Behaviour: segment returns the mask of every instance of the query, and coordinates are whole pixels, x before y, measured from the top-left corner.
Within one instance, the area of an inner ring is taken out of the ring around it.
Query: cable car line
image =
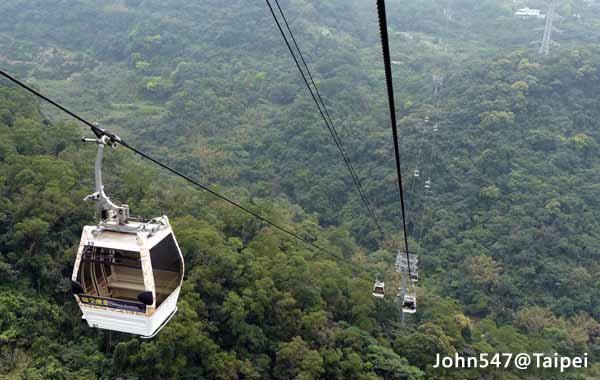
[[[337,139],[341,148],[344,159],[347,163],[350,172],[361,195],[366,203],[366,206],[370,214],[373,214],[370,202],[365,193],[362,183],[355,170],[352,163],[347,155],[346,150],[334,124],[332,119],[313,77],[302,52],[300,48],[282,9],[279,3],[279,0],[274,0],[281,15],[287,30],[297,51],[304,68],[307,73],[316,95],[328,120],[331,127],[330,131]],[[286,39],[285,33],[281,35]],[[290,53],[294,56],[294,54],[290,49]],[[374,222],[378,225],[377,221]]]
[[[439,129],[439,102],[440,104],[439,95],[439,88],[434,78],[433,104],[434,102],[435,118],[432,130],[432,135],[429,142],[430,148],[429,162],[425,161],[425,167],[424,174],[426,171],[425,193],[422,205],[422,210],[417,227],[420,223],[420,231],[418,226],[417,228],[418,232],[416,236],[416,241],[419,245],[418,250],[422,252],[422,247],[421,243],[425,227],[425,213],[432,190],[431,174],[433,170],[433,161],[436,150],[435,140]]]
[[[377,6],[378,14],[383,56],[386,80],[387,92],[392,131],[394,147],[396,169],[402,214],[402,223],[404,235],[405,252],[407,260],[409,278],[411,275],[410,258],[408,241],[408,237],[406,221],[406,212],[403,185],[401,167],[399,147],[396,115],[394,93],[391,65],[389,42],[387,30],[387,21],[385,5],[385,0],[377,0]]]
[[[305,69],[314,88],[317,96],[319,100],[322,105],[326,115],[331,125],[333,124],[331,117],[315,82],[312,75],[310,70],[296,40],[283,11],[279,4],[279,0],[274,0],[281,15],[295,47],[297,51]],[[341,145],[341,139],[340,142]]]
[[[334,258],[345,262],[351,265],[356,265],[351,261],[346,259],[335,254],[290,230],[262,216],[256,212],[206,186],[193,179],[187,175],[165,164],[151,156],[130,145],[118,136],[108,131],[101,128],[78,115],[7,73],[0,69],[0,75],[24,89],[59,109],[89,127],[94,134],[99,138],[105,136],[109,138],[111,144],[117,143],[146,159],[199,188],[264,222],[280,231],[285,233],[306,244]]]
[[[0,70],[0,75],[11,81],[16,84],[33,94],[47,102],[81,122],[87,125],[97,137],[104,135],[108,136],[112,140],[118,142],[121,140],[117,136],[107,131],[105,131],[62,106],[51,99],[40,93],[31,87],[25,84],[2,70]]]
[[[274,12],[270,2],[266,0],[267,4],[280,32],[293,59],[321,115],[335,143],[339,150],[355,184],[365,207],[368,213],[374,222],[382,236],[386,236],[385,232],[378,221],[373,211],[369,200],[365,193],[360,180],[347,154],[342,141],[334,125],[327,108],[322,98],[308,66],[293,34],[282,9],[279,4],[278,0],[276,0],[276,4],[299,55],[302,62],[313,86],[315,91],[314,93],[286,36],[277,17]]]
[[[425,138],[426,124],[422,130],[420,138],[418,141],[418,149],[415,162],[415,167],[412,178],[410,190],[407,194],[407,198],[409,199],[409,204],[413,201],[414,197],[414,187],[417,181],[417,178],[420,177],[419,162],[421,159],[421,153],[423,150],[423,143]]]
[[[434,149],[434,144],[432,138],[431,145],[431,150],[429,164],[427,168],[428,174],[427,173],[429,184],[425,188],[425,194],[423,202],[423,208],[421,213],[420,224],[420,230],[416,237],[416,241],[419,245],[419,248],[421,248],[421,242],[423,235],[425,227],[425,213],[427,205],[428,200],[432,192],[431,187],[431,183],[430,181],[433,163]]]
[[[150,220],[129,218],[129,208],[126,204],[115,205],[104,192],[101,173],[104,149],[106,145],[114,147],[120,145],[166,170],[197,188],[203,190],[274,228],[333,258],[336,262],[341,260],[356,269],[365,270],[357,263],[332,252],[289,229],[268,219],[257,212],[223,195],[154,157],[136,148],[116,135],[87,120],[0,69],[1,76],[89,127],[96,139],[81,138],[85,142],[94,142],[98,148],[95,167],[95,191],[83,200],[94,200],[102,216],[98,224],[84,227],[71,279],[71,286],[76,300],[89,326],[137,334],[144,338],[155,337],[177,312],[177,300],[183,281],[184,266],[183,257],[166,214]],[[416,313],[416,282],[418,278],[416,255],[412,269],[408,240],[405,200],[403,185],[399,143],[386,16],[385,0],[378,0],[377,4],[396,168],[401,207],[407,270],[402,276],[404,283],[409,279],[413,290],[408,295],[406,284],[401,288],[403,300],[402,311],[408,313]],[[383,237],[388,238],[387,234],[380,224],[345,148],[278,0],[274,0],[303,65],[303,69],[269,0],[266,0],[271,14],[311,96],[345,163],[367,212]],[[149,257],[159,250],[166,255],[178,254],[177,268],[166,268],[171,264],[166,262],[154,263]],[[383,298],[385,284],[376,280],[372,296]],[[426,183],[426,200],[429,192],[430,179]],[[433,154],[432,147],[429,171],[430,176]],[[123,322],[132,322],[132,327],[123,326]],[[154,273],[152,266],[163,266]],[[136,244],[140,249],[130,250]],[[138,280],[141,272],[143,283]],[[121,313],[115,308],[131,314]],[[397,258],[402,256],[399,250]]]
[[[269,10],[286,45],[317,108],[339,151],[346,165],[357,190],[366,209],[381,235],[385,238],[387,235],[377,218],[365,193],[361,183],[347,154],[342,142],[319,92],[304,58],[289,26],[282,10],[277,0],[276,1],[278,9],[282,16],[290,35],[308,74],[315,89],[314,91],[310,84],[308,79],[280,23],[269,0],[266,0]]]

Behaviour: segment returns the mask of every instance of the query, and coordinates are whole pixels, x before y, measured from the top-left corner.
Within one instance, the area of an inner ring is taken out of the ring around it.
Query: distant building
[[[545,15],[541,14],[541,11],[538,9],[533,9],[526,7],[525,8],[519,9],[516,13],[515,11],[515,15],[520,17],[523,18],[533,18],[544,19]]]
[[[413,33],[409,32],[396,32],[395,35],[397,35],[409,40],[413,40],[414,38],[414,37]]]
[[[326,37],[330,37],[332,36],[332,32],[327,28],[325,27],[321,27],[320,30],[321,35],[325,36]]]

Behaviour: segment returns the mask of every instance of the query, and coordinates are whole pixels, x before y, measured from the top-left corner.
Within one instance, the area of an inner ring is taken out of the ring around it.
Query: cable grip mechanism
[[[101,134],[96,138],[82,138],[82,142],[93,142],[97,144],[97,153],[95,163],[95,192],[85,197],[83,201],[94,201],[101,216],[102,223],[116,223],[119,225],[127,224],[129,217],[129,206],[125,204],[117,205],[111,201],[109,197],[105,193],[102,178],[102,167],[104,155],[104,149],[107,144],[116,150],[120,139],[115,135],[110,136],[106,134]]]

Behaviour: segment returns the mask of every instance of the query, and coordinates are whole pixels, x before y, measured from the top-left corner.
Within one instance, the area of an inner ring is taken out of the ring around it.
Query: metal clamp
[[[108,145],[115,149],[118,145],[119,138],[115,135],[110,136],[102,133],[98,138],[82,138],[82,142],[93,142],[97,144],[97,153],[95,163],[95,192],[86,196],[83,201],[92,201],[96,202],[98,210],[101,215],[102,222],[115,221],[120,225],[128,224],[129,216],[129,208],[127,204],[119,205],[114,204],[105,193],[102,178],[102,167],[104,152],[104,147]]]

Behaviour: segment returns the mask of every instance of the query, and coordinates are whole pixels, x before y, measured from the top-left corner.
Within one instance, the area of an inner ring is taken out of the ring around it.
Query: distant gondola
[[[416,313],[416,297],[408,294],[404,296],[404,298],[402,307],[402,311],[405,313],[412,314]]]
[[[377,298],[384,298],[385,294],[385,283],[380,281],[376,280],[374,285],[372,295]]]
[[[412,291],[410,293],[407,288],[407,290],[403,289],[403,287],[399,287],[397,293],[397,297],[402,303],[402,312],[405,313],[412,314],[416,313],[416,307],[417,309],[416,300],[416,295],[414,287],[412,287]]]

